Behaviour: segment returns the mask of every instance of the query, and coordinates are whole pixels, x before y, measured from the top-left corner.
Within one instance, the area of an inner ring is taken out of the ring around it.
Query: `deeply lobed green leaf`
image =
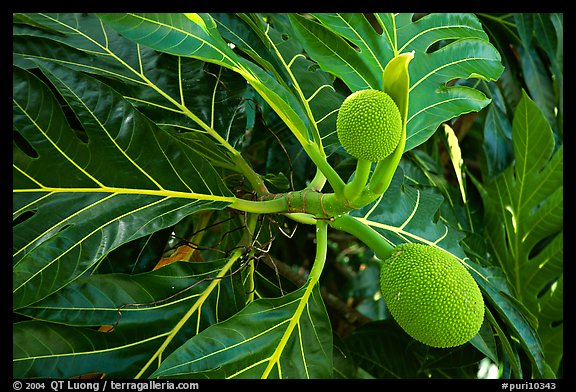
[[[206,286],[192,265],[177,264],[143,275],[106,274],[88,276],[94,266],[116,251],[171,227],[197,211],[224,208],[233,198],[215,167],[235,170],[234,149],[251,145],[253,126],[262,128],[261,116],[291,130],[297,141],[282,134],[271,140],[289,147],[288,161],[302,154],[301,145],[330,141],[336,110],[342,98],[334,89],[332,72],[352,90],[358,85],[382,86],[382,70],[394,54],[416,51],[409,68],[411,84],[407,151],[428,139],[439,123],[466,112],[479,110],[490,101],[476,89],[451,84],[456,78],[496,79],[501,71],[499,57],[473,14],[433,14],[419,18],[411,14],[372,14],[373,21],[361,14],[317,14],[316,19],[294,15],[119,15],[39,14],[15,16],[14,39],[15,89],[14,196],[15,307],[19,314],[44,320],[13,324],[15,375],[69,377],[98,370],[117,377],[133,377],[166,340],[170,331]],[[162,377],[332,377],[332,332],[318,288],[309,286],[279,298],[258,300],[225,322],[243,306],[251,275],[248,268],[219,284],[199,313],[191,319],[154,363],[162,362],[156,374]],[[474,268],[472,272],[497,315],[524,347],[539,375],[548,375],[546,361],[557,361],[562,350],[562,278],[561,274],[562,233],[555,235],[561,191],[552,194],[532,208],[529,220],[522,215],[523,238],[531,267],[515,278],[528,283],[520,290],[539,293],[534,306],[532,295],[525,295],[521,304],[499,268],[478,265],[464,258],[461,227],[447,222],[441,195],[399,171],[384,198],[354,214],[394,243],[416,241],[443,247]],[[416,370],[411,362],[393,362],[391,366],[370,368],[371,358],[385,364],[391,358],[373,350],[380,336],[359,339],[352,337],[354,360],[378,376],[423,375],[473,376],[474,356],[469,367],[446,371],[429,354]],[[492,316],[471,343],[494,361],[497,356],[491,325],[515,376],[523,377],[517,350]],[[236,245],[232,227],[209,240],[230,249]],[[119,321],[113,335],[86,329]],[[504,192],[495,199],[494,215],[506,197],[514,207],[515,197]],[[469,351],[446,362],[449,367],[467,362]],[[498,230],[490,231],[504,250],[510,246]],[[286,162],[286,153],[277,148],[272,158]],[[509,232],[512,220],[504,213],[489,224],[504,218]],[[305,307],[301,317],[294,317],[295,304]],[[217,272],[220,264],[205,263],[207,270]],[[283,328],[294,321],[297,327],[287,335]],[[171,298],[173,290],[191,288]],[[213,343],[224,335],[228,341],[219,345]],[[507,267],[508,278],[518,265]],[[526,126],[540,119],[530,116]],[[550,162],[562,161],[560,152]],[[521,187],[538,185],[528,180]],[[362,368],[355,375],[369,376]],[[529,313],[535,305],[541,313]],[[545,47],[552,54],[554,44]]]
[[[153,376],[165,377],[194,378],[198,377],[221,378],[325,378],[331,377],[332,367],[332,339],[330,323],[317,285],[313,287],[307,285],[291,293],[278,298],[266,298],[255,300],[231,318],[205,330],[185,343],[169,357],[164,360]],[[297,327],[290,331],[289,326],[294,319]],[[302,307],[301,313],[296,310]]]
[[[491,101],[482,93],[475,89],[459,86],[451,86],[452,81],[459,78],[479,78],[489,80],[497,80],[503,70],[498,51],[489,43],[480,23],[474,15],[452,13],[430,14],[416,20],[411,13],[391,14],[373,14],[374,20],[368,21],[363,14],[341,14],[323,13],[314,15],[315,21],[303,16],[291,15],[291,21],[307,52],[326,71],[334,74],[343,80],[352,92],[367,88],[382,89],[383,70],[388,62],[397,55],[414,51],[414,58],[410,65],[410,104],[408,114],[406,152],[423,143],[435,132],[439,124],[461,114],[480,110]]]
[[[561,349],[563,312],[561,308],[563,265],[563,145],[556,147],[550,126],[540,110],[525,92],[516,110],[512,130],[512,138],[515,162],[481,189],[485,208],[486,234],[492,249],[494,260],[502,269],[514,291],[513,296],[525,306],[532,316],[538,319],[538,332],[547,350],[542,354],[539,346],[527,345],[535,365],[537,374],[548,375],[547,362],[556,370],[562,357]]]
[[[90,268],[108,252],[124,243],[175,224],[185,216],[201,209],[223,208],[230,193],[214,169],[201,157],[182,149],[179,143],[159,130],[157,126],[137,111],[122,97],[108,86],[90,77],[64,67],[46,63],[42,67],[44,74],[68,103],[81,123],[87,142],[76,136],[57,100],[44,83],[30,72],[16,68],[14,72],[14,128],[33,147],[36,157],[14,144],[14,219],[18,219],[14,229],[14,258],[13,303],[15,308],[26,306],[58,290]]]

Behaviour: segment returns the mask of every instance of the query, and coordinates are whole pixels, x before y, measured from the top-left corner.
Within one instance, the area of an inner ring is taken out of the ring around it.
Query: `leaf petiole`
[[[160,357],[166,348],[175,336],[194,313],[198,310],[221,281],[221,278],[227,274],[234,264],[242,255],[242,249],[237,249],[231,256],[229,260],[219,272],[199,298],[194,303],[183,317],[179,321],[170,332],[162,344],[150,358],[146,364],[142,368],[135,377],[135,379],[139,379],[156,359]]]
[[[156,359],[160,357],[166,348],[176,335],[195,312],[199,310],[209,296],[220,283],[222,278],[228,273],[232,267],[242,256],[246,246],[251,242],[257,220],[257,215],[249,214],[246,219],[247,229],[244,235],[240,241],[240,246],[235,249],[228,261],[218,273],[203,292],[193,304],[184,316],[179,321],[170,332],[162,344],[138,373],[134,379],[139,379]]]
[[[274,367],[279,363],[280,357],[285,347],[295,328],[299,323],[302,314],[309,302],[309,298],[315,286],[318,282],[326,261],[328,243],[327,230],[327,223],[323,220],[317,220],[316,237],[316,256],[306,284],[306,289],[300,300],[297,308],[290,320],[289,324],[274,352],[268,359],[268,364],[262,375],[261,379],[266,379]]]

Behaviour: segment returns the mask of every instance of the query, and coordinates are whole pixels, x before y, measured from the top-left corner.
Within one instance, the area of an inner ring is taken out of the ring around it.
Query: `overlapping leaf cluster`
[[[401,333],[389,321],[368,325],[341,341],[334,332],[320,284],[305,276],[298,288],[279,275],[283,261],[269,262],[285,252],[272,250],[285,230],[282,218],[225,209],[241,200],[254,199],[269,189],[298,190],[309,182],[333,184],[336,174],[346,178],[345,153],[338,147],[334,128],[336,111],[347,93],[363,88],[382,88],[382,70],[393,57],[412,50],[406,151],[414,150],[431,138],[440,124],[465,113],[479,111],[491,101],[482,91],[454,80],[497,80],[502,72],[501,58],[476,17],[470,14],[305,14],[105,14],[14,14],[13,46],[14,222],[13,306],[17,319],[13,325],[14,377],[68,377],[97,372],[109,377],[282,378],[382,377],[471,376],[480,357],[512,363],[513,375],[522,375],[517,351],[504,329],[513,331],[538,376],[551,374],[546,361],[558,365],[557,337],[561,287],[561,236],[558,232],[562,198],[553,192],[555,202],[546,199],[561,177],[556,167],[547,166],[549,183],[528,204],[553,220],[547,227],[523,222],[521,228],[542,250],[531,264],[548,266],[527,282],[513,272],[533,257],[532,246],[511,247],[509,252],[523,251],[521,260],[497,253],[501,265],[488,264],[469,240],[479,235],[469,226],[449,222],[463,207],[424,171],[404,159],[388,191],[378,201],[352,213],[356,220],[377,230],[389,243],[420,242],[442,247],[469,265],[493,310],[473,344],[449,353],[449,360],[416,364],[422,347],[415,345],[413,362],[403,370],[373,367],[370,359],[390,364],[400,348],[392,346],[385,355],[365,343],[386,340],[383,335]],[[514,218],[526,203],[487,185],[484,196],[493,213],[510,204]],[[155,264],[177,245],[179,236],[193,249],[196,261],[180,260],[155,270]],[[535,153],[520,148],[540,126],[527,121],[514,142],[517,163]],[[498,214],[488,217],[485,227],[498,250]],[[526,171],[519,188],[528,192],[533,188],[533,169]],[[555,287],[542,299],[520,294],[545,289],[546,283]],[[320,277],[323,249],[317,249],[314,277]],[[311,269],[296,257],[284,261],[294,267]],[[431,352],[427,358],[441,358],[445,353]],[[536,326],[530,315],[549,324]],[[411,160],[426,153],[414,152]]]

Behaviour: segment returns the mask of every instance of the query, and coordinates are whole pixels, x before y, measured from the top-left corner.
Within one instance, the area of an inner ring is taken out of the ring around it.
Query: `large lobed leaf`
[[[512,138],[515,162],[482,188],[482,196],[485,206],[486,234],[492,249],[494,260],[502,269],[513,290],[513,297],[520,301],[537,321],[537,327],[544,351],[545,359],[554,369],[558,368],[562,357],[563,325],[562,293],[563,281],[563,144],[556,148],[551,128],[541,111],[525,92],[516,109],[512,126]],[[541,359],[535,363],[541,374],[545,371],[545,362]]]
[[[208,14],[102,14],[98,16],[108,25],[130,40],[149,47],[161,52],[179,56],[195,58],[211,63],[218,64],[242,75],[251,85],[270,105],[285,122],[296,137],[303,143],[307,143],[314,133],[309,115],[305,110],[304,104],[284,85],[258,65],[238,55],[221,36],[214,19]]]
[[[204,263],[175,263],[154,271],[138,274],[97,274],[77,279],[61,290],[34,304],[17,312],[32,318],[36,321],[15,323],[13,327],[14,345],[14,364],[13,373],[15,377],[47,377],[68,378],[94,372],[103,372],[105,377],[132,378],[137,374],[187,312],[201,297],[227,260],[223,259]],[[166,355],[203,329],[232,315],[244,306],[244,293],[240,273],[231,273],[223,279],[217,279],[218,288],[205,299],[195,315],[187,323],[164,353]],[[113,328],[112,332],[100,332],[93,329],[100,326],[106,329]]]
[[[231,195],[217,173],[205,159],[183,148],[179,142],[162,131],[109,86],[89,76],[52,63],[41,63],[42,71],[71,109],[81,125],[81,129],[74,130],[55,96],[44,82],[30,72],[18,68],[14,69],[14,127],[15,131],[13,185],[14,233],[13,307],[20,308],[35,302],[58,290],[82,274],[109,252],[122,244],[175,224],[185,216],[203,209],[219,209],[226,206]]]
[[[223,136],[215,139],[222,144],[229,136],[222,130],[236,115],[223,116],[230,106],[216,94],[232,84],[218,67],[215,85],[204,84],[206,76],[201,61],[160,55],[115,35],[91,16],[42,14],[22,19],[41,29],[19,26],[14,61],[21,79],[15,78],[15,236],[15,309],[21,314],[41,320],[14,324],[16,374],[23,376],[72,375],[100,371],[112,376],[132,377],[145,371],[157,354],[165,357],[182,342],[182,336],[192,336],[203,328],[229,316],[243,306],[242,295],[225,294],[218,279],[217,303],[194,302],[207,294],[203,283],[181,295],[171,296],[185,281],[171,285],[159,271],[136,276],[101,274],[84,278],[86,272],[117,248],[174,225],[188,215],[203,209],[221,209],[234,199],[217,173],[207,162],[233,168],[209,143],[215,126]],[[273,334],[265,353],[272,349],[268,370],[261,372],[271,377],[327,377],[331,371],[331,331],[317,286],[310,285],[294,294],[301,297],[287,306],[288,311],[276,316],[280,327]],[[182,121],[183,114],[193,120],[202,130],[180,135],[163,132],[172,125],[195,131],[195,124]],[[184,329],[177,339],[171,340],[193,309],[201,309],[196,322]],[[273,79],[256,68],[252,72],[241,66],[272,92]],[[214,96],[202,102],[205,92],[184,98],[184,91],[193,91],[188,80],[197,76],[195,89],[207,90]],[[96,325],[116,325],[113,333],[105,334],[90,329]],[[212,114],[189,112],[187,106],[203,109],[211,105]],[[231,366],[252,368],[251,363],[241,360]],[[292,363],[295,350],[302,350],[300,362]],[[34,343],[48,338],[53,344],[39,347]],[[142,290],[142,285],[153,280],[155,289]],[[286,102],[272,98],[272,102],[289,109]],[[176,58],[177,68],[164,65]],[[307,97],[317,92],[305,90]],[[203,22],[192,17],[193,24]],[[46,171],[49,162],[54,170]],[[302,341],[312,339],[310,346]],[[67,111],[60,109],[63,101]]]
[[[202,155],[214,165],[234,169],[235,165],[228,154],[236,152],[230,148],[242,135],[242,100],[246,83],[232,72],[215,66],[211,70],[201,61],[163,54],[124,38],[101,22],[97,16],[89,14],[27,14],[25,18],[33,24],[14,23],[13,32],[13,61],[15,65],[28,69],[37,68],[38,59],[49,61],[77,70],[106,78],[106,82],[125,97],[136,107],[165,130],[173,131],[174,137],[183,139],[184,146]]]
[[[410,65],[410,103],[407,124],[406,151],[424,143],[436,130],[439,124],[463,113],[478,111],[491,102],[485,95],[476,89],[451,84],[457,78],[479,78],[489,80],[497,80],[503,70],[498,52],[490,43],[479,21],[473,15],[452,13],[430,14],[416,20],[411,13],[391,14],[374,14],[374,21],[369,21],[362,13],[345,14],[322,13],[314,15],[314,20],[306,16],[291,14],[290,19],[307,52],[325,71],[330,72],[341,78],[352,91],[368,88],[382,89],[384,68],[391,59],[400,54],[414,51],[414,58]]]
[[[278,298],[264,298],[256,300],[232,317],[203,331],[189,340],[163,361],[160,368],[151,376],[191,378],[203,377],[212,378],[330,378],[332,371],[332,337],[330,324],[318,285],[312,286],[308,283],[296,291]]]

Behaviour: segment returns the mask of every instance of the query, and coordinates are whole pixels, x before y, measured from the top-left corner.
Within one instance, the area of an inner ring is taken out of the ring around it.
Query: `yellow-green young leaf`
[[[198,25],[207,33],[208,33],[208,31],[205,23],[203,19],[196,13],[184,13],[185,16],[192,21]]]
[[[458,139],[453,130],[448,124],[444,124],[444,130],[448,145],[448,151],[455,173],[459,186],[463,202],[467,203],[466,193],[465,188],[465,184],[463,178],[462,165],[463,163],[462,156],[459,144]]]
[[[390,95],[393,98],[397,105],[401,114],[403,123],[405,125],[407,118],[409,103],[409,87],[410,82],[409,71],[409,63],[414,59],[414,52],[410,52],[401,54],[395,57],[387,64],[383,74],[383,91]]]

